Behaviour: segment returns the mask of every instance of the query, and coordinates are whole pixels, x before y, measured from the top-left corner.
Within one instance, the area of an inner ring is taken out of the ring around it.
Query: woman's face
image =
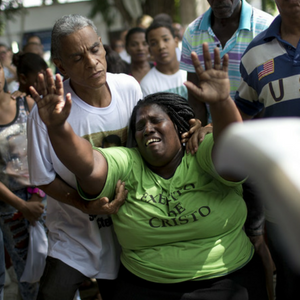
[[[134,61],[144,61],[148,60],[149,55],[149,51],[147,41],[146,43],[145,33],[141,32],[136,32],[138,33],[135,33],[130,36],[128,44],[126,48],[127,53],[131,56],[131,60]]]
[[[178,154],[182,149],[178,134],[174,124],[168,116],[159,105],[155,104],[143,107],[137,110],[136,121],[136,129],[135,136],[140,153],[147,163],[156,167],[163,167],[173,162],[178,156]]]

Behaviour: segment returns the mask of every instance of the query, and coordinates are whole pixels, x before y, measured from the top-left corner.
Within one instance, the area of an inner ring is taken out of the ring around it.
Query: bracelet
[[[31,194],[37,194],[42,198],[44,198],[46,194],[40,189],[36,187],[35,188],[31,187],[27,187],[27,192]]]

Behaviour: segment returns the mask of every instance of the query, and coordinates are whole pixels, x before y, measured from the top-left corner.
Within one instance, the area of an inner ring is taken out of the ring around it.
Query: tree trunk
[[[144,14],[147,14],[153,17],[158,14],[161,13],[166,13],[170,15],[173,18],[175,11],[175,7],[174,0],[146,0],[142,5],[142,9]]]
[[[123,2],[123,0],[115,0],[114,2],[114,6],[118,9],[122,16],[124,20],[127,24],[126,25],[130,26],[128,27],[133,27],[134,25],[134,21],[135,21],[131,15],[128,11]]]

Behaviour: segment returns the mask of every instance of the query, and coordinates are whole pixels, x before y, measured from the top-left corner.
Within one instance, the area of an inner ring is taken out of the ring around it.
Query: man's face
[[[300,0],[275,0],[278,10],[282,16],[286,16],[290,18],[294,16],[295,17],[300,15]]]
[[[211,7],[215,17],[219,19],[223,19],[231,17],[233,13],[241,4],[241,0],[208,0],[208,4],[209,3]]]
[[[154,61],[156,61],[157,65],[163,65],[172,63],[173,61],[177,59],[176,55],[177,39],[172,36],[172,34],[168,28],[164,27],[159,27],[159,28],[151,30],[148,34],[148,38],[149,50],[151,54],[153,57]]]
[[[98,89],[106,83],[106,68],[107,68],[105,56],[105,51],[100,38],[92,28],[88,26],[61,39],[61,50],[60,55],[61,59],[55,59],[54,61],[62,73],[70,78],[73,89],[77,93],[86,91],[88,89]]]

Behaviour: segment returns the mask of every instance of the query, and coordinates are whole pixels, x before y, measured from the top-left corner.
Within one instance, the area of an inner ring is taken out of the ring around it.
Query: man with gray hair
[[[47,217],[46,224],[49,230],[49,250],[44,273],[41,279],[38,299],[56,300],[60,299],[71,300],[81,283],[88,278],[96,278],[102,298],[104,300],[110,299],[114,290],[114,284],[119,268],[119,247],[113,230],[112,221],[109,215],[117,211],[123,200],[117,198],[111,202],[103,198],[88,203],[82,200],[77,193],[75,176],[67,170],[57,157],[51,145],[46,128],[39,116],[37,106],[30,115],[28,123],[28,156],[30,168],[30,177],[33,185],[40,186],[47,194]],[[45,96],[50,93],[55,93],[65,98],[67,94],[72,94],[72,108],[68,121],[76,133],[85,138],[95,146],[101,146],[103,138],[114,133],[120,137],[123,146],[127,139],[127,127],[133,107],[142,96],[139,84],[131,75],[106,73],[105,51],[101,39],[97,34],[97,29],[91,20],[79,15],[69,15],[61,18],[55,23],[52,33],[51,49],[53,61],[63,75],[69,78],[63,82],[58,74],[54,83],[52,72],[48,68],[45,81],[41,73],[39,80],[41,95]],[[122,184],[121,190],[125,188]]]

